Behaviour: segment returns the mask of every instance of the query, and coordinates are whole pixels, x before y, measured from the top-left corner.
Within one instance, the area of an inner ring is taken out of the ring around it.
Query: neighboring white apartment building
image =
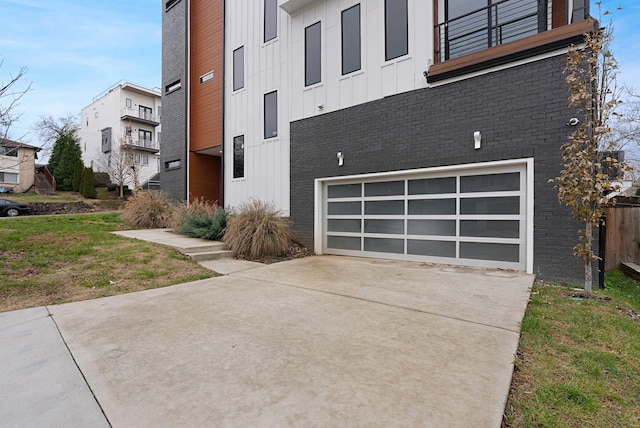
[[[159,88],[149,89],[127,82],[119,82],[94,98],[92,103],[82,109],[79,135],[83,161],[86,166],[91,167],[97,172],[110,172],[112,182],[118,182],[114,176],[118,159],[121,155],[126,161],[127,167],[136,172],[138,185],[144,185],[159,172],[161,131],[160,123],[161,105],[161,92]],[[131,188],[135,187],[134,174],[130,173],[125,183]]]

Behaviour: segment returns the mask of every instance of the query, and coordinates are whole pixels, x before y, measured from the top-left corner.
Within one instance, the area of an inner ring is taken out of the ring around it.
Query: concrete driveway
[[[104,413],[112,427],[297,426],[311,427],[351,426],[499,427],[510,383],[521,323],[534,277],[522,273],[331,256],[316,256],[245,270],[227,276],[143,292],[48,307],[53,316],[37,321],[55,324],[100,407],[86,418]],[[20,340],[7,322],[7,314],[0,314],[0,338]],[[30,414],[13,415],[13,426],[31,426]],[[13,406],[9,393],[7,399],[0,406]]]

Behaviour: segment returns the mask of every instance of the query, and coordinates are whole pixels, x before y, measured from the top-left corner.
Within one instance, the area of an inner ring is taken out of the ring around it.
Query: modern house
[[[121,172],[125,167],[131,172],[126,174],[126,184],[132,189],[136,184],[144,185],[160,172],[160,150],[161,128],[160,124],[161,108],[161,92],[159,88],[149,89],[127,82],[119,82],[94,98],[91,104],[81,110],[80,117],[81,122],[78,134],[85,166],[92,167],[95,172],[110,172],[112,182],[117,182],[115,175],[125,176]]]
[[[293,221],[298,239],[317,253],[394,259],[523,270],[549,280],[576,280],[582,276],[582,263],[571,255],[577,227],[568,210],[560,205],[550,180],[560,174],[561,147],[574,129],[570,124],[578,113],[568,108],[568,91],[563,75],[569,47],[582,41],[583,34],[593,29],[588,0],[243,0],[170,0],[163,2],[163,94],[165,138],[163,147],[161,185],[175,199],[203,196],[232,207],[251,198],[274,202]]]
[[[0,139],[0,187],[7,188],[12,188],[13,192],[18,193],[25,192],[32,188],[36,179],[35,161],[37,158],[37,154],[41,149],[37,147],[14,141],[7,139]]]

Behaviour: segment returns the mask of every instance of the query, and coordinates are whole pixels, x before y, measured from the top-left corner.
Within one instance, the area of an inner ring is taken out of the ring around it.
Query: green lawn
[[[147,242],[120,237],[110,232],[124,228],[120,220],[120,212],[91,214],[47,216],[29,216],[0,219],[0,311],[88,299],[171,285],[216,276],[214,272],[204,268],[171,248]]]
[[[580,290],[561,286],[538,283],[534,288],[524,319],[512,387],[505,415],[505,427],[640,427],[640,306],[640,284],[618,271],[612,271],[606,275],[607,290],[594,292],[596,298],[584,300],[580,296]]]

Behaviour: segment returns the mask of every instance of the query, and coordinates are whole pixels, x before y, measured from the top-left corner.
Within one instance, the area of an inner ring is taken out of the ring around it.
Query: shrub
[[[256,200],[252,200],[239,206],[234,215],[229,216],[224,236],[224,240],[235,254],[252,258],[279,256],[287,252],[291,242],[291,229],[289,220],[281,216],[280,212],[276,209],[274,204]]]
[[[94,199],[98,196],[95,188],[94,179],[94,173],[92,168],[85,168],[83,174],[80,187],[80,193],[86,198],[90,198]]]
[[[79,159],[74,170],[72,180],[72,191],[76,192],[80,192],[82,184],[82,180],[84,172],[84,165],[82,161],[80,160]]]
[[[207,201],[202,197],[194,199],[192,202],[185,201],[179,204],[175,207],[174,214],[172,221],[172,228],[178,229],[186,220],[189,216],[201,216],[213,218],[218,210],[216,202]]]
[[[183,222],[176,230],[176,232],[190,237],[214,240],[218,240],[222,239],[224,229],[226,225],[226,214],[223,208],[218,208],[213,216],[195,213],[185,216]]]
[[[122,221],[127,225],[142,228],[163,228],[170,227],[174,209],[173,204],[165,192],[157,190],[150,190],[137,192],[129,198],[123,210]]]
[[[95,186],[98,187],[108,187],[111,183],[109,174],[106,172],[94,172],[94,178]]]

